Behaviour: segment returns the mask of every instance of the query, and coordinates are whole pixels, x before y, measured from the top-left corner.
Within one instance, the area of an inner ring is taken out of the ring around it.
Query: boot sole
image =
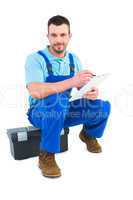
[[[58,175],[55,176],[51,175],[53,176],[42,174],[43,176],[49,178],[54,178],[52,179],[61,177],[61,175],[57,176]]]

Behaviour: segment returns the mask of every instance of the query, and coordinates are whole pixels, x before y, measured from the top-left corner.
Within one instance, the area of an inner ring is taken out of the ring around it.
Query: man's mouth
[[[64,44],[58,43],[54,45],[54,47],[55,51],[59,53],[63,52],[65,48]]]
[[[63,44],[56,44],[54,45],[58,47],[65,46]]]

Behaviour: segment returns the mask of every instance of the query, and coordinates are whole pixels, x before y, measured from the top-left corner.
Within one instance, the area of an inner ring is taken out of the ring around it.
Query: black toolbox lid
[[[12,140],[12,142],[21,142],[33,139],[34,138],[38,138],[39,140],[41,136],[40,133],[40,129],[33,126],[29,126],[25,127],[22,127],[7,129],[7,133],[10,140]],[[64,128],[64,130],[62,130],[61,135],[68,134],[69,132],[69,128]]]
[[[36,137],[36,138],[40,138],[40,129],[32,126],[27,126],[29,127],[23,127],[15,128],[7,129],[7,133],[10,140],[12,140],[12,142],[21,142],[25,141],[30,140]]]

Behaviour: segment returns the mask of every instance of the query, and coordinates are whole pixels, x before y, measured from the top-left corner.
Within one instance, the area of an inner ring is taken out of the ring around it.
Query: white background
[[[106,199],[110,200],[115,199],[121,199],[128,200],[133,199],[132,187],[133,173],[133,144],[133,81],[132,77],[133,57],[133,10],[132,1],[128,0],[122,0],[80,1],[70,1],[58,0],[54,1],[36,0],[11,0],[13,1],[5,0],[0,1],[0,198],[3,199],[47,199],[51,200],[56,199],[84,199],[101,200]],[[58,164],[62,170],[62,177],[57,179],[43,178],[37,166],[38,158],[33,158],[22,161],[15,161],[10,154],[9,142],[6,133],[6,129],[15,127],[24,126],[29,124],[26,118],[27,104],[27,93],[24,82],[24,67],[26,56],[34,51],[44,48],[48,42],[46,38],[47,28],[47,22],[49,18],[56,14],[60,14],[68,17],[71,23],[71,28],[73,36],[69,48],[78,55],[84,67],[93,70],[97,75],[108,72],[113,75],[100,87],[100,94],[101,98],[110,100],[112,107],[112,112],[104,135],[99,141],[102,145],[103,149],[103,153],[96,155],[87,152],[83,143],[79,140],[78,136],[81,126],[71,128],[69,136],[69,151],[56,156]]]

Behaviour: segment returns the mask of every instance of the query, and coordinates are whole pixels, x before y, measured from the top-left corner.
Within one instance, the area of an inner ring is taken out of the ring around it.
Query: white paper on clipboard
[[[110,76],[110,73],[105,73],[105,74],[94,76],[93,79],[92,77],[90,81],[79,90],[75,91],[75,92],[69,100],[70,101],[71,101],[82,98],[85,93],[89,91],[91,91],[92,87],[98,87],[104,80]]]

